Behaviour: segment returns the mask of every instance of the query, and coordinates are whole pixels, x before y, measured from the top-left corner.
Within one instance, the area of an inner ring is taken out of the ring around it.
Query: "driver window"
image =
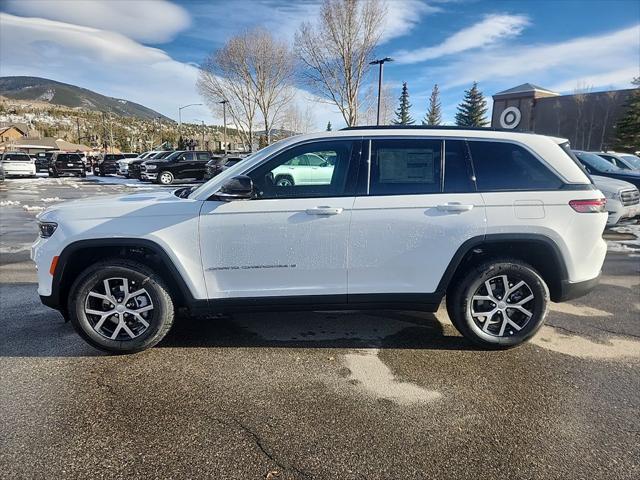
[[[353,140],[339,140],[333,141],[314,142],[294,147],[278,155],[249,173],[253,181],[259,199],[280,198],[296,198],[340,196],[354,194],[347,191],[352,189],[354,185],[347,188],[347,179],[352,178],[350,170],[357,166],[352,164],[351,159]]]

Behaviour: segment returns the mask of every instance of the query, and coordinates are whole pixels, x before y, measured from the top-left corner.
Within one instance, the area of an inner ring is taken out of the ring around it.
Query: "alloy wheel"
[[[86,297],[84,311],[94,331],[107,339],[119,341],[135,339],[144,333],[149,327],[153,317],[154,307],[150,294],[145,288],[140,287],[136,281],[121,277],[116,278],[109,278],[97,283],[89,292]]]
[[[169,173],[167,172],[163,172],[160,176],[160,182],[163,184],[168,185],[166,184],[171,184],[173,180],[173,176]]]
[[[525,281],[504,275],[500,275],[491,278],[478,287],[469,301],[469,310],[474,323],[484,333],[498,337],[511,336],[523,329],[529,322],[534,315],[534,306],[535,297],[531,288]]]

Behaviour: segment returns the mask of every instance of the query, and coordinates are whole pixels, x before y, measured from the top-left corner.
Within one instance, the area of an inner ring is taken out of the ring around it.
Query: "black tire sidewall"
[[[451,301],[447,301],[447,307],[453,324],[467,339],[480,346],[487,348],[509,348],[527,341],[537,333],[544,323],[548,311],[549,297],[548,288],[541,276],[531,266],[515,261],[500,261],[482,264],[464,277],[452,296]],[[511,336],[498,337],[482,332],[481,328],[475,324],[470,311],[471,304],[470,299],[481,285],[487,280],[500,275],[506,275],[517,280],[524,280],[530,287],[534,296],[534,315],[522,329]]]
[[[77,332],[90,344],[99,349],[115,353],[134,353],[151,347],[159,342],[165,336],[173,321],[173,305],[170,297],[166,289],[155,275],[143,266],[123,261],[105,262],[94,265],[83,272],[75,282],[70,291],[69,304],[70,320]],[[136,282],[147,290],[154,306],[153,315],[148,329],[138,337],[130,340],[118,341],[108,339],[95,332],[84,311],[85,301],[88,293],[97,284],[106,278],[125,277]]]

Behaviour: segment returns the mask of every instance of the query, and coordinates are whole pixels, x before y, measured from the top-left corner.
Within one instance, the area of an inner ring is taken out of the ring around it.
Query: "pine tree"
[[[330,121],[329,121],[326,128],[326,131],[332,131],[332,126]]]
[[[626,111],[616,124],[616,137],[614,147],[615,150],[619,150],[625,152],[635,152],[640,146],[640,88],[632,92],[626,104]],[[640,87],[640,77],[636,77],[632,82],[633,86]]]
[[[465,95],[463,101],[458,107],[458,112],[456,113],[455,120],[457,126],[470,127],[482,127],[487,125],[486,113],[487,111],[487,103],[482,94],[477,87],[477,82],[474,82],[471,89],[465,91]]]
[[[441,108],[439,88],[437,84],[435,84],[432,90],[429,100],[429,107],[424,119],[422,122],[423,125],[429,125],[436,126],[441,124],[442,119],[441,112]]]
[[[403,82],[402,92],[399,98],[400,104],[398,108],[395,113],[396,119],[391,122],[398,125],[411,125],[415,123],[415,121],[410,115],[410,111],[411,105],[409,102],[409,96],[406,82]]]

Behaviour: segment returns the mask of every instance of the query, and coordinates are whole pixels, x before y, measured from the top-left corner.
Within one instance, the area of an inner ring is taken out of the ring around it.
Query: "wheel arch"
[[[473,237],[462,244],[456,252],[439,283],[437,291],[445,294],[451,285],[455,284],[457,277],[469,269],[491,258],[503,257],[516,258],[528,263],[538,271],[549,288],[551,299],[555,301],[562,300],[564,293],[564,286],[568,279],[568,271],[560,250],[555,241],[543,234],[491,234],[484,236]]]
[[[168,254],[162,246],[150,240],[137,238],[106,238],[104,239],[94,239],[80,240],[67,245],[60,254],[52,285],[52,293],[47,305],[62,311],[66,318],[68,303],[67,297],[72,284],[79,274],[88,266],[103,259],[116,257],[132,259],[149,267],[163,277],[171,291],[172,298],[176,305],[188,307],[195,302],[194,298],[187,284]]]

